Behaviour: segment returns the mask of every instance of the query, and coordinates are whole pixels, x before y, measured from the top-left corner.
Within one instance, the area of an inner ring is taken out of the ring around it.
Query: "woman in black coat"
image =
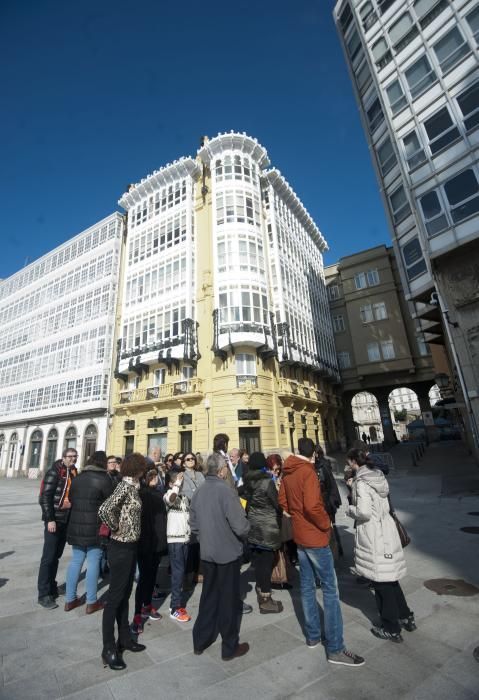
[[[152,597],[158,569],[161,557],[167,550],[166,525],[167,514],[162,491],[157,489],[159,476],[157,468],[152,468],[145,474],[145,485],[141,487],[139,494],[142,502],[141,521],[141,533],[138,545],[138,559],[139,577],[135,597],[135,613],[131,630],[135,634],[142,633],[145,619],[157,620],[161,619],[161,615],[152,605]]]
[[[279,550],[282,544],[281,535],[281,511],[278,504],[277,490],[273,480],[268,472],[268,467],[264,453],[257,452],[250,455],[248,472],[244,480],[243,496],[247,499],[247,514],[250,525],[248,539],[252,554],[252,559],[255,570],[257,598],[261,614],[282,612],[283,606],[281,602],[273,600],[271,594],[271,578],[274,562],[275,551]]]
[[[72,555],[67,572],[66,581],[66,596],[65,611],[69,611],[84,603],[84,598],[77,598],[77,587],[82,567],[86,558],[87,564],[86,584],[87,598],[86,614],[91,614],[103,608],[102,603],[97,600],[97,591],[100,562],[102,555],[102,550],[99,535],[100,522],[98,516],[98,511],[101,504],[109,497],[113,490],[113,484],[107,473],[107,460],[105,452],[99,451],[93,454],[79,475],[72,482],[69,494],[71,505],[70,516],[67,533],[67,541],[72,547]]]

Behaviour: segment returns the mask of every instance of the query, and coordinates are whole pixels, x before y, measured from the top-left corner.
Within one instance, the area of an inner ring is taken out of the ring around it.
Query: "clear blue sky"
[[[0,53],[2,66],[0,150],[0,182],[2,197],[0,278],[10,274],[118,208],[117,201],[127,185],[182,155],[195,155],[201,134],[213,135],[233,129],[253,135],[267,148],[273,165],[279,168],[303,201],[330,244],[327,263],[358,250],[389,241],[389,234],[350,82],[332,18],[333,0],[222,0],[174,2],[163,0],[3,0],[0,4]]]

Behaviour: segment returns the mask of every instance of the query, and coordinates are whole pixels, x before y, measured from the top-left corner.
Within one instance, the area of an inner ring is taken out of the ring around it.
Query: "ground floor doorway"
[[[245,450],[249,454],[261,451],[260,428],[239,428],[239,450]]]

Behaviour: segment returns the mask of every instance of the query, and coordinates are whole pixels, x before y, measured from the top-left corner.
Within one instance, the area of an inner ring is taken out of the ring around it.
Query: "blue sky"
[[[0,278],[5,277],[118,208],[117,201],[128,183],[136,182],[150,172],[183,155],[195,155],[201,134],[213,135],[233,129],[254,135],[267,149],[273,165],[279,168],[305,204],[330,244],[327,263],[358,250],[389,241],[389,234],[358,112],[331,14],[333,0],[247,0],[173,3],[162,0],[78,0],[71,2],[60,0],[3,0],[0,9],[0,53],[4,70],[0,100],[2,127],[0,134],[0,184],[2,197]]]

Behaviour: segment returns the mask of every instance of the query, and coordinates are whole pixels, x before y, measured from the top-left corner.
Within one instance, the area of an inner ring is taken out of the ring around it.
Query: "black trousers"
[[[64,550],[66,542],[67,524],[56,523],[56,532],[52,533],[48,531],[47,523],[45,521],[44,540],[44,545],[39,569],[38,580],[38,596],[42,597],[50,595],[54,595],[57,591],[57,585],[56,578],[59,562]]]
[[[161,559],[161,554],[158,552],[138,552],[138,559],[139,577],[135,595],[135,615],[140,613],[142,606],[151,605],[152,597],[157,574],[157,570]]]
[[[137,543],[124,543],[111,539],[108,546],[108,559],[110,570],[110,584],[103,613],[102,626],[104,648],[111,648],[115,646],[114,626],[116,620],[118,628],[118,639],[120,643],[129,640],[130,636],[128,613],[128,605],[133,585],[137,556]]]
[[[381,622],[385,630],[391,633],[398,633],[401,629],[398,619],[405,619],[412,613],[408,606],[400,584],[397,582],[374,582],[376,602],[381,619]]]
[[[222,657],[232,656],[238,645],[241,620],[240,595],[240,559],[224,564],[218,564],[207,561],[201,560],[203,579],[202,591],[199,606],[198,615],[193,628],[193,645],[195,650],[203,650],[214,643],[219,633],[222,639]]]
[[[188,544],[188,554],[185,573],[185,576],[189,582],[193,582],[198,574],[200,567],[200,547],[199,542],[192,542]]]
[[[271,593],[271,579],[274,562],[274,550],[252,549],[252,562],[254,566],[255,572],[256,586],[264,593]]]

